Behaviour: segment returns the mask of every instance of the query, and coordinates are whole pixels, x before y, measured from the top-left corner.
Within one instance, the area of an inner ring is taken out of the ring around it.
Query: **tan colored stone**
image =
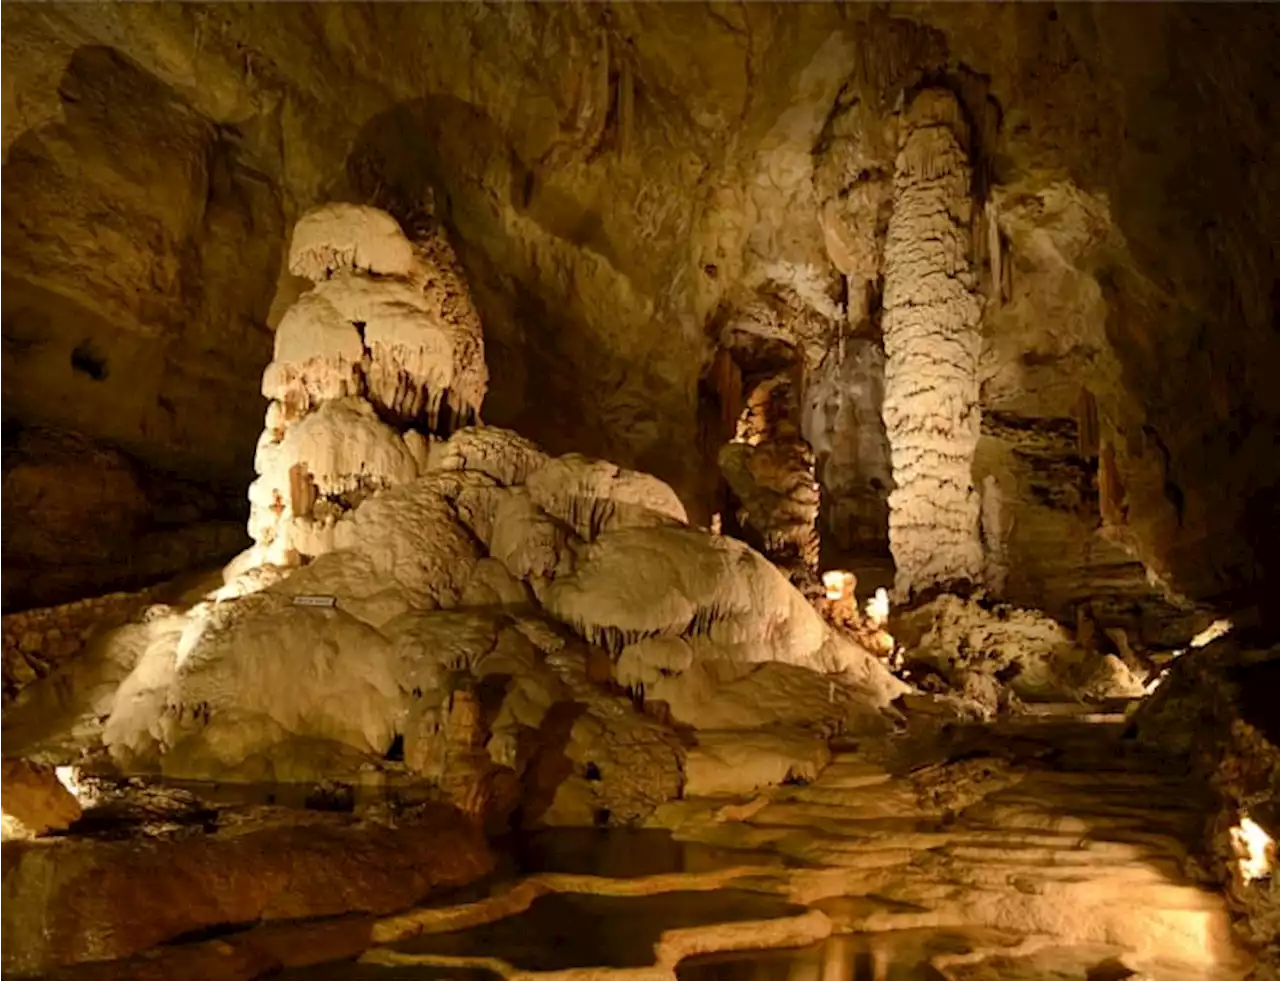
[[[81,807],[75,796],[68,791],[58,779],[53,768],[19,759],[5,759],[0,766],[0,810],[4,815],[4,837],[32,837],[67,828],[81,816]]]

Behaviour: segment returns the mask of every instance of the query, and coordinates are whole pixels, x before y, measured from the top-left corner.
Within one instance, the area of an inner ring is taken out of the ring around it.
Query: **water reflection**
[[[522,971],[550,972],[581,968],[642,968],[654,963],[655,950],[664,932],[716,924],[800,916],[806,909],[775,896],[734,889],[723,889],[712,892],[672,892],[649,896],[624,897],[581,894],[554,894],[538,898],[527,911],[495,922],[455,932],[426,935],[392,945],[397,951],[463,958],[498,957]]]
[[[677,971],[678,981],[941,981],[942,975],[923,961],[926,955],[923,950],[886,946],[882,938],[856,935],[833,937],[820,944],[800,949],[769,951],[745,951],[694,958],[681,963]]]
[[[494,841],[494,849],[515,874],[526,875],[548,872],[594,875],[613,878],[627,878],[679,872],[694,873],[748,866],[779,867],[790,863],[776,853],[716,846],[694,841],[678,841],[668,830],[638,829],[557,828],[508,836]]]

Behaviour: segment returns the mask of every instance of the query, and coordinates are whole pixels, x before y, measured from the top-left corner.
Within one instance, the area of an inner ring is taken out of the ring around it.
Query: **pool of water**
[[[800,949],[736,952],[691,958],[678,965],[677,972],[678,981],[942,981],[943,976],[906,950],[898,954],[876,951],[870,938],[855,935],[831,938],[820,944]]]
[[[664,931],[714,924],[798,916],[806,909],[775,896],[728,888],[712,892],[674,892],[651,896],[623,897],[580,894],[552,894],[537,899],[526,912],[496,922],[456,932],[422,936],[394,945],[394,949],[406,953],[467,957],[496,956],[521,970],[550,971],[591,967],[627,968],[653,965],[656,945]]]

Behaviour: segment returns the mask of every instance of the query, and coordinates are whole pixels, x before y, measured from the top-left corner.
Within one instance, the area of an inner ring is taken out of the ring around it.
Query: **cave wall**
[[[5,248],[4,415],[72,430],[187,478],[203,475],[243,490],[263,409],[255,384],[269,355],[269,330],[300,287],[281,270],[284,230],[302,209],[332,196],[406,209],[430,198],[450,229],[485,323],[492,384],[485,419],[522,430],[554,451],[577,449],[650,470],[674,484],[695,519],[708,520],[714,459],[698,441],[697,383],[710,356],[706,322],[763,294],[796,307],[794,342],[816,366],[843,328],[870,319],[901,92],[928,81],[954,88],[973,128],[978,262],[984,281],[982,384],[984,427],[975,462],[975,486],[993,489],[982,526],[1011,594],[1065,613],[1105,582],[1118,604],[1155,602],[1162,593],[1240,603],[1260,584],[1259,556],[1236,529],[1247,518],[1274,536],[1275,454],[1263,452],[1280,410],[1266,367],[1276,364],[1276,154],[1269,134],[1277,17],[1268,9],[1090,5],[392,5],[4,5]],[[1096,408],[1097,458],[1054,448],[1052,464],[1020,454],[1020,435],[1072,423],[1085,387]],[[1112,504],[1105,522],[1097,472],[1109,466]]]
[[[847,566],[851,556],[888,556],[888,495],[894,484],[882,412],[884,397],[884,351],[876,340],[860,336],[840,342],[806,387],[807,400],[803,417],[803,433],[815,452],[817,474],[822,493],[820,524],[823,545],[829,556],[826,564],[832,567]]]

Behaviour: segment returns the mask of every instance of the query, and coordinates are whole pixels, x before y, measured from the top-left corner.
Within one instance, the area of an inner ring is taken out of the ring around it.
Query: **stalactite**
[[[1082,388],[1076,408],[1078,448],[1081,456],[1091,460],[1099,455],[1100,440],[1098,412],[1096,399],[1088,389]]]
[[[889,539],[897,567],[896,589],[901,599],[933,586],[980,582],[983,562],[979,528],[980,502],[972,481],[972,462],[979,434],[977,359],[980,347],[980,306],[970,262],[971,174],[965,148],[967,133],[957,99],[947,90],[929,89],[918,94],[904,112],[894,183],[894,206],[886,241],[883,327],[886,358],[884,414],[896,487],[890,496]]]

